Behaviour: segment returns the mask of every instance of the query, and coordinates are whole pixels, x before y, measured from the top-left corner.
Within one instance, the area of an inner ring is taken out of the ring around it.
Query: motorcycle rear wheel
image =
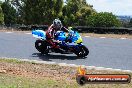
[[[47,48],[47,44],[46,41],[38,40],[36,40],[35,44],[35,48],[40,52],[43,54],[48,54],[47,50],[46,52]]]

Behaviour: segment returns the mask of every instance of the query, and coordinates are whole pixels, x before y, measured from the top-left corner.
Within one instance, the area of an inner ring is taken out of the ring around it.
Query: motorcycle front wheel
[[[80,50],[75,53],[78,57],[84,57],[88,55],[89,53],[89,49],[84,45],[83,44],[80,48],[79,46]]]

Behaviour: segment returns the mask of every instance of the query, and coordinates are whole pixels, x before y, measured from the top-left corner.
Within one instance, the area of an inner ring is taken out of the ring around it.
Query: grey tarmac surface
[[[10,33],[0,32],[0,57],[16,58],[21,59],[27,59],[44,61],[48,61],[52,62],[61,63],[73,64],[90,66],[103,67],[116,69],[131,70],[132,70],[132,39],[121,39],[103,38],[84,37],[83,38],[84,44],[88,47],[90,52],[88,56],[85,58],[79,58],[75,56],[77,55],[71,54],[60,54],[52,53],[49,55],[42,55],[36,50],[34,46],[35,38],[33,38],[31,34],[17,33]]]

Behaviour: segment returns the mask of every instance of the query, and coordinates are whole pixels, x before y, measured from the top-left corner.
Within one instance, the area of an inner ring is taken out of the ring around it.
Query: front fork
[[[78,43],[74,48],[75,52],[80,52],[81,48],[79,47],[83,46],[83,43]]]

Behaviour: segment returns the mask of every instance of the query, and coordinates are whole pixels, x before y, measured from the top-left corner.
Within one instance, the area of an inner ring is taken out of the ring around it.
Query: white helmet
[[[53,21],[53,25],[56,29],[60,29],[62,26],[62,24],[60,20],[58,19],[56,19]]]

